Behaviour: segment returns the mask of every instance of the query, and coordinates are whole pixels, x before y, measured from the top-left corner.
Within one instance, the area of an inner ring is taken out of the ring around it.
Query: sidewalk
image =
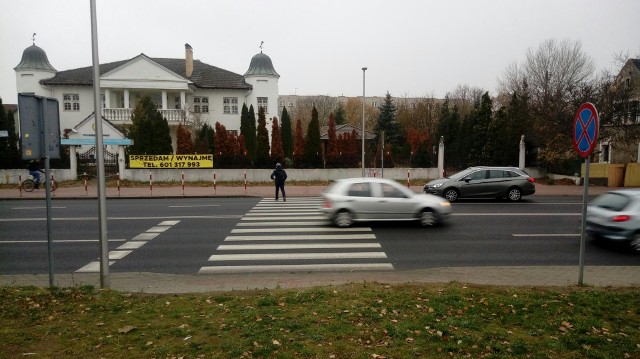
[[[110,288],[117,291],[153,293],[195,293],[238,290],[286,288],[339,285],[350,283],[381,283],[385,284],[424,283],[439,284],[453,282],[481,285],[555,287],[578,286],[579,268],[577,262],[575,266],[467,267],[434,268],[404,271],[397,270],[377,272],[365,271],[354,272],[268,273],[216,275],[204,275],[200,274],[182,275],[155,273],[110,273]],[[107,188],[107,198],[227,197],[272,197],[275,189],[271,186],[223,187],[185,187],[175,186],[171,187],[153,187],[120,188],[120,194],[116,188]],[[584,270],[584,285],[598,287],[640,287],[640,258],[637,266],[586,266]],[[100,273],[95,273],[55,274],[55,285],[62,287],[85,285],[100,287]],[[29,285],[47,287],[49,283],[48,274],[0,275],[0,285],[16,286]],[[550,185],[536,184],[536,196],[583,196],[583,186]],[[97,199],[96,186],[87,188],[82,187],[60,187],[53,195],[53,199],[72,198]],[[326,186],[304,186],[286,185],[287,197],[318,196]],[[0,189],[0,199],[43,199],[46,193],[42,190],[30,193],[20,192],[16,189]],[[589,188],[588,195],[595,196],[614,188],[594,186]],[[412,186],[413,191],[420,192],[423,186]]]
[[[151,187],[121,187],[118,192],[118,188],[106,188],[106,198],[143,198],[192,197],[272,197],[274,193],[274,185],[254,186],[250,184],[245,186],[228,186],[220,185],[208,187],[195,187],[175,185],[170,187],[166,187],[155,185]],[[564,185],[549,185],[536,183],[536,196],[552,195],[557,196],[583,196],[584,186]],[[97,189],[95,185],[86,187],[80,185],[72,187],[62,187],[51,193],[53,198],[97,198]],[[325,186],[286,185],[286,192],[288,197],[313,196],[320,196]],[[23,199],[46,198],[44,189],[36,190],[30,193],[14,189],[0,189],[0,199]],[[599,195],[615,188],[600,186],[590,186],[588,192],[589,196]],[[422,192],[422,185],[410,186],[417,193]]]

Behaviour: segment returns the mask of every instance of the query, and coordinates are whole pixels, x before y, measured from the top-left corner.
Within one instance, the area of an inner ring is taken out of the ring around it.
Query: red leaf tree
[[[274,163],[283,163],[285,156],[282,142],[282,138],[280,129],[277,117],[272,118],[271,146],[271,158]]]
[[[177,133],[176,154],[195,154],[195,146],[193,142],[191,133],[188,128],[187,128],[180,123],[177,129]]]
[[[304,162],[305,164],[304,151],[305,146],[302,127],[302,122],[299,118],[296,122],[295,137],[294,149],[293,154],[294,166],[298,168],[303,168]]]

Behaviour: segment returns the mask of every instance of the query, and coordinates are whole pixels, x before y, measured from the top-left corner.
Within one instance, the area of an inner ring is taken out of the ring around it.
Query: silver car
[[[432,226],[446,221],[451,212],[451,206],[449,202],[440,197],[427,194],[418,194],[394,181],[380,178],[353,178],[337,180],[323,192],[324,202],[322,210],[326,217],[339,227],[348,227],[357,221],[419,221],[422,226]]]
[[[424,192],[437,195],[445,198],[452,203],[460,198],[491,198],[506,198],[512,201],[518,201],[524,196],[535,194],[535,179],[529,176],[527,172],[521,169],[514,167],[470,167],[449,177],[433,180],[424,185]]]
[[[586,233],[593,238],[628,244],[635,250],[640,250],[640,189],[623,189],[608,192],[597,197],[591,201],[587,208],[586,223]]]

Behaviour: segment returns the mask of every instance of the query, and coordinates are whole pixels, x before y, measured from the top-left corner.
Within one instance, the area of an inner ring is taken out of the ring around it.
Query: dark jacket
[[[287,175],[285,170],[281,168],[277,168],[272,172],[271,177],[271,179],[275,181],[277,185],[283,185],[287,179]]]

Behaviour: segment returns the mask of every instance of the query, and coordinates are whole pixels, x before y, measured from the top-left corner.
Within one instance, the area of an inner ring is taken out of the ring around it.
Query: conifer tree
[[[201,154],[215,154],[214,139],[215,132],[213,128],[205,122],[201,127],[196,136],[195,145],[195,149],[196,153]]]
[[[384,103],[380,106],[380,112],[376,123],[375,130],[376,138],[381,139],[382,137],[382,133],[384,130],[385,143],[389,143],[394,146],[401,146],[403,141],[400,125],[396,120],[396,114],[397,108],[393,102],[391,95],[387,92]]]
[[[242,108],[241,119],[240,134],[244,137],[244,141],[247,153],[252,159],[255,153],[256,137],[255,116],[251,116],[251,114],[245,103]]]
[[[281,122],[281,129],[282,145],[285,157],[291,159],[293,155],[293,136],[291,122],[290,118],[286,109],[286,107],[283,107]]]
[[[326,143],[325,151],[327,166],[330,167],[340,167],[338,164],[341,160],[339,155],[340,151],[336,134],[336,125],[335,118],[332,112],[329,117],[329,122],[327,135],[328,139]]]
[[[270,152],[269,143],[269,136],[268,131],[266,127],[266,121],[264,109],[263,107],[259,107],[258,118],[258,122],[256,142],[256,154],[254,163],[255,163],[256,168],[270,168],[271,166],[269,152]]]
[[[336,125],[342,125],[346,123],[347,118],[345,109],[342,103],[340,101],[335,111],[335,119]]]
[[[271,157],[272,163],[283,163],[285,158],[283,147],[283,144],[281,138],[281,133],[277,117],[272,118],[271,146]]]
[[[6,169],[13,168],[19,168],[21,156],[20,154],[20,150],[18,146],[19,142],[15,127],[15,119],[12,111],[5,111],[1,97],[0,99],[0,130],[7,131],[9,137],[0,137],[0,168]]]
[[[214,147],[215,149],[214,158],[217,158],[217,168],[229,168],[229,159],[232,154],[232,149],[229,148],[228,133],[226,127],[218,122],[216,122],[215,126]]]
[[[195,153],[195,147],[194,143],[192,139],[191,133],[186,126],[183,126],[181,122],[178,126],[176,135],[177,137],[176,150],[176,154],[191,154]]]
[[[134,140],[134,145],[128,147],[128,154],[151,154],[156,155],[169,154],[173,153],[169,127],[168,122],[157,109],[157,107],[149,96],[144,96],[138,100],[132,114],[132,123],[130,131],[130,137]]]
[[[302,122],[299,118],[296,122],[294,147],[293,154],[293,162],[295,167],[300,168],[305,168],[304,157],[305,142],[304,140],[302,126]]]
[[[323,168],[322,157],[322,150],[321,145],[318,112],[315,107],[312,110],[312,116],[307,131],[307,135],[305,139],[305,157],[307,165],[311,168]]]
[[[253,162],[256,158],[257,146],[257,123],[254,108],[252,104],[249,108],[248,119],[248,129],[247,136],[245,136],[245,140],[248,147],[249,156]]]

